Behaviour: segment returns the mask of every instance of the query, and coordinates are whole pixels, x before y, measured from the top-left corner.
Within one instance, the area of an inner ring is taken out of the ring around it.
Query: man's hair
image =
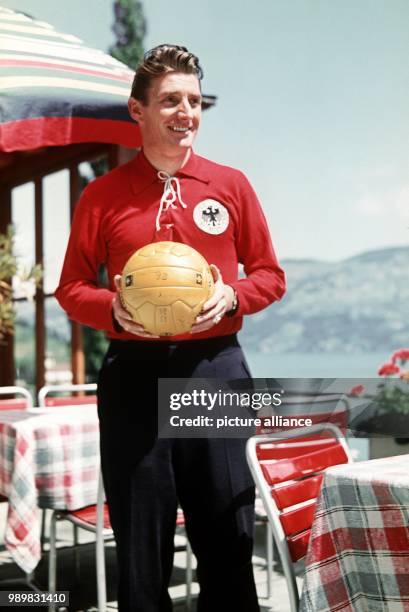
[[[199,63],[198,57],[188,51],[186,47],[168,44],[163,44],[153,48],[145,53],[143,59],[137,66],[132,86],[131,96],[146,105],[148,102],[148,93],[152,80],[168,72],[172,71],[196,75],[199,81],[203,78],[203,71]]]

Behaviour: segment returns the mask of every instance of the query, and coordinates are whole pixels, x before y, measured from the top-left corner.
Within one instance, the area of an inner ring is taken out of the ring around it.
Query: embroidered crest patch
[[[229,214],[227,208],[217,201],[212,199],[206,199],[195,206],[193,213],[193,218],[195,223],[199,228],[207,233],[215,235],[223,233],[227,228],[229,224]]]

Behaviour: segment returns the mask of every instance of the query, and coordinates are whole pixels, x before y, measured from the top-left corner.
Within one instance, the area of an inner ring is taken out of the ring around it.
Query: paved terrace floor
[[[57,589],[70,591],[70,601],[69,612],[94,612],[98,610],[97,606],[94,535],[80,529],[80,540],[83,544],[80,551],[80,570],[76,572],[73,549],[68,548],[72,545],[72,525],[66,522],[60,522],[57,527],[58,549],[58,566]],[[276,564],[274,565],[273,580],[273,596],[266,600],[265,539],[265,526],[256,526],[255,548],[253,560],[261,612],[290,612],[285,579]],[[170,591],[174,604],[174,612],[183,612],[185,608],[184,598],[185,552],[176,552],[174,568]],[[116,564],[114,543],[106,543],[106,562],[108,602],[106,612],[117,610],[116,593]],[[0,543],[0,581],[18,578],[23,574],[13,562],[3,543]],[[47,571],[48,555],[46,551],[35,573],[35,581],[42,589],[47,590]],[[0,523],[4,529],[6,514],[6,503],[1,503],[0,508]],[[10,590],[25,589],[24,584],[11,586],[4,582],[0,588]],[[183,544],[185,538],[181,535],[176,535],[176,544]],[[17,607],[11,608],[1,607],[1,612],[16,611]],[[24,608],[24,610],[46,610],[47,608]],[[193,584],[193,594],[198,593],[198,586]],[[194,598],[192,612],[196,610]],[[234,612],[232,609],[225,612]]]

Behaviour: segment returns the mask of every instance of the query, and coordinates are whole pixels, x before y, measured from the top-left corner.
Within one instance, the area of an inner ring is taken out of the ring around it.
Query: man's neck
[[[153,166],[158,170],[166,172],[172,176],[186,164],[190,156],[191,152],[190,148],[182,151],[182,152],[175,155],[167,155],[162,152],[157,151],[153,148],[143,146],[143,151],[145,156],[151,164]]]

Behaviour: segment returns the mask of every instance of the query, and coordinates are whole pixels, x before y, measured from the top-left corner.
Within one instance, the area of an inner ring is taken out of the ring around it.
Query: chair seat
[[[82,527],[87,528],[94,530],[97,522],[97,505],[91,505],[77,510],[70,511],[66,511],[60,514],[67,520],[71,520]],[[112,530],[109,514],[107,503],[104,503],[104,529]]]
[[[60,513],[60,516],[68,520],[72,519],[77,523],[81,523],[85,527],[94,528],[97,521],[97,509],[96,505],[91,505],[80,509],[71,511],[64,511]],[[107,503],[104,503],[104,529],[112,529]],[[183,510],[179,509],[177,511],[176,525],[179,527],[185,525],[185,519]]]

